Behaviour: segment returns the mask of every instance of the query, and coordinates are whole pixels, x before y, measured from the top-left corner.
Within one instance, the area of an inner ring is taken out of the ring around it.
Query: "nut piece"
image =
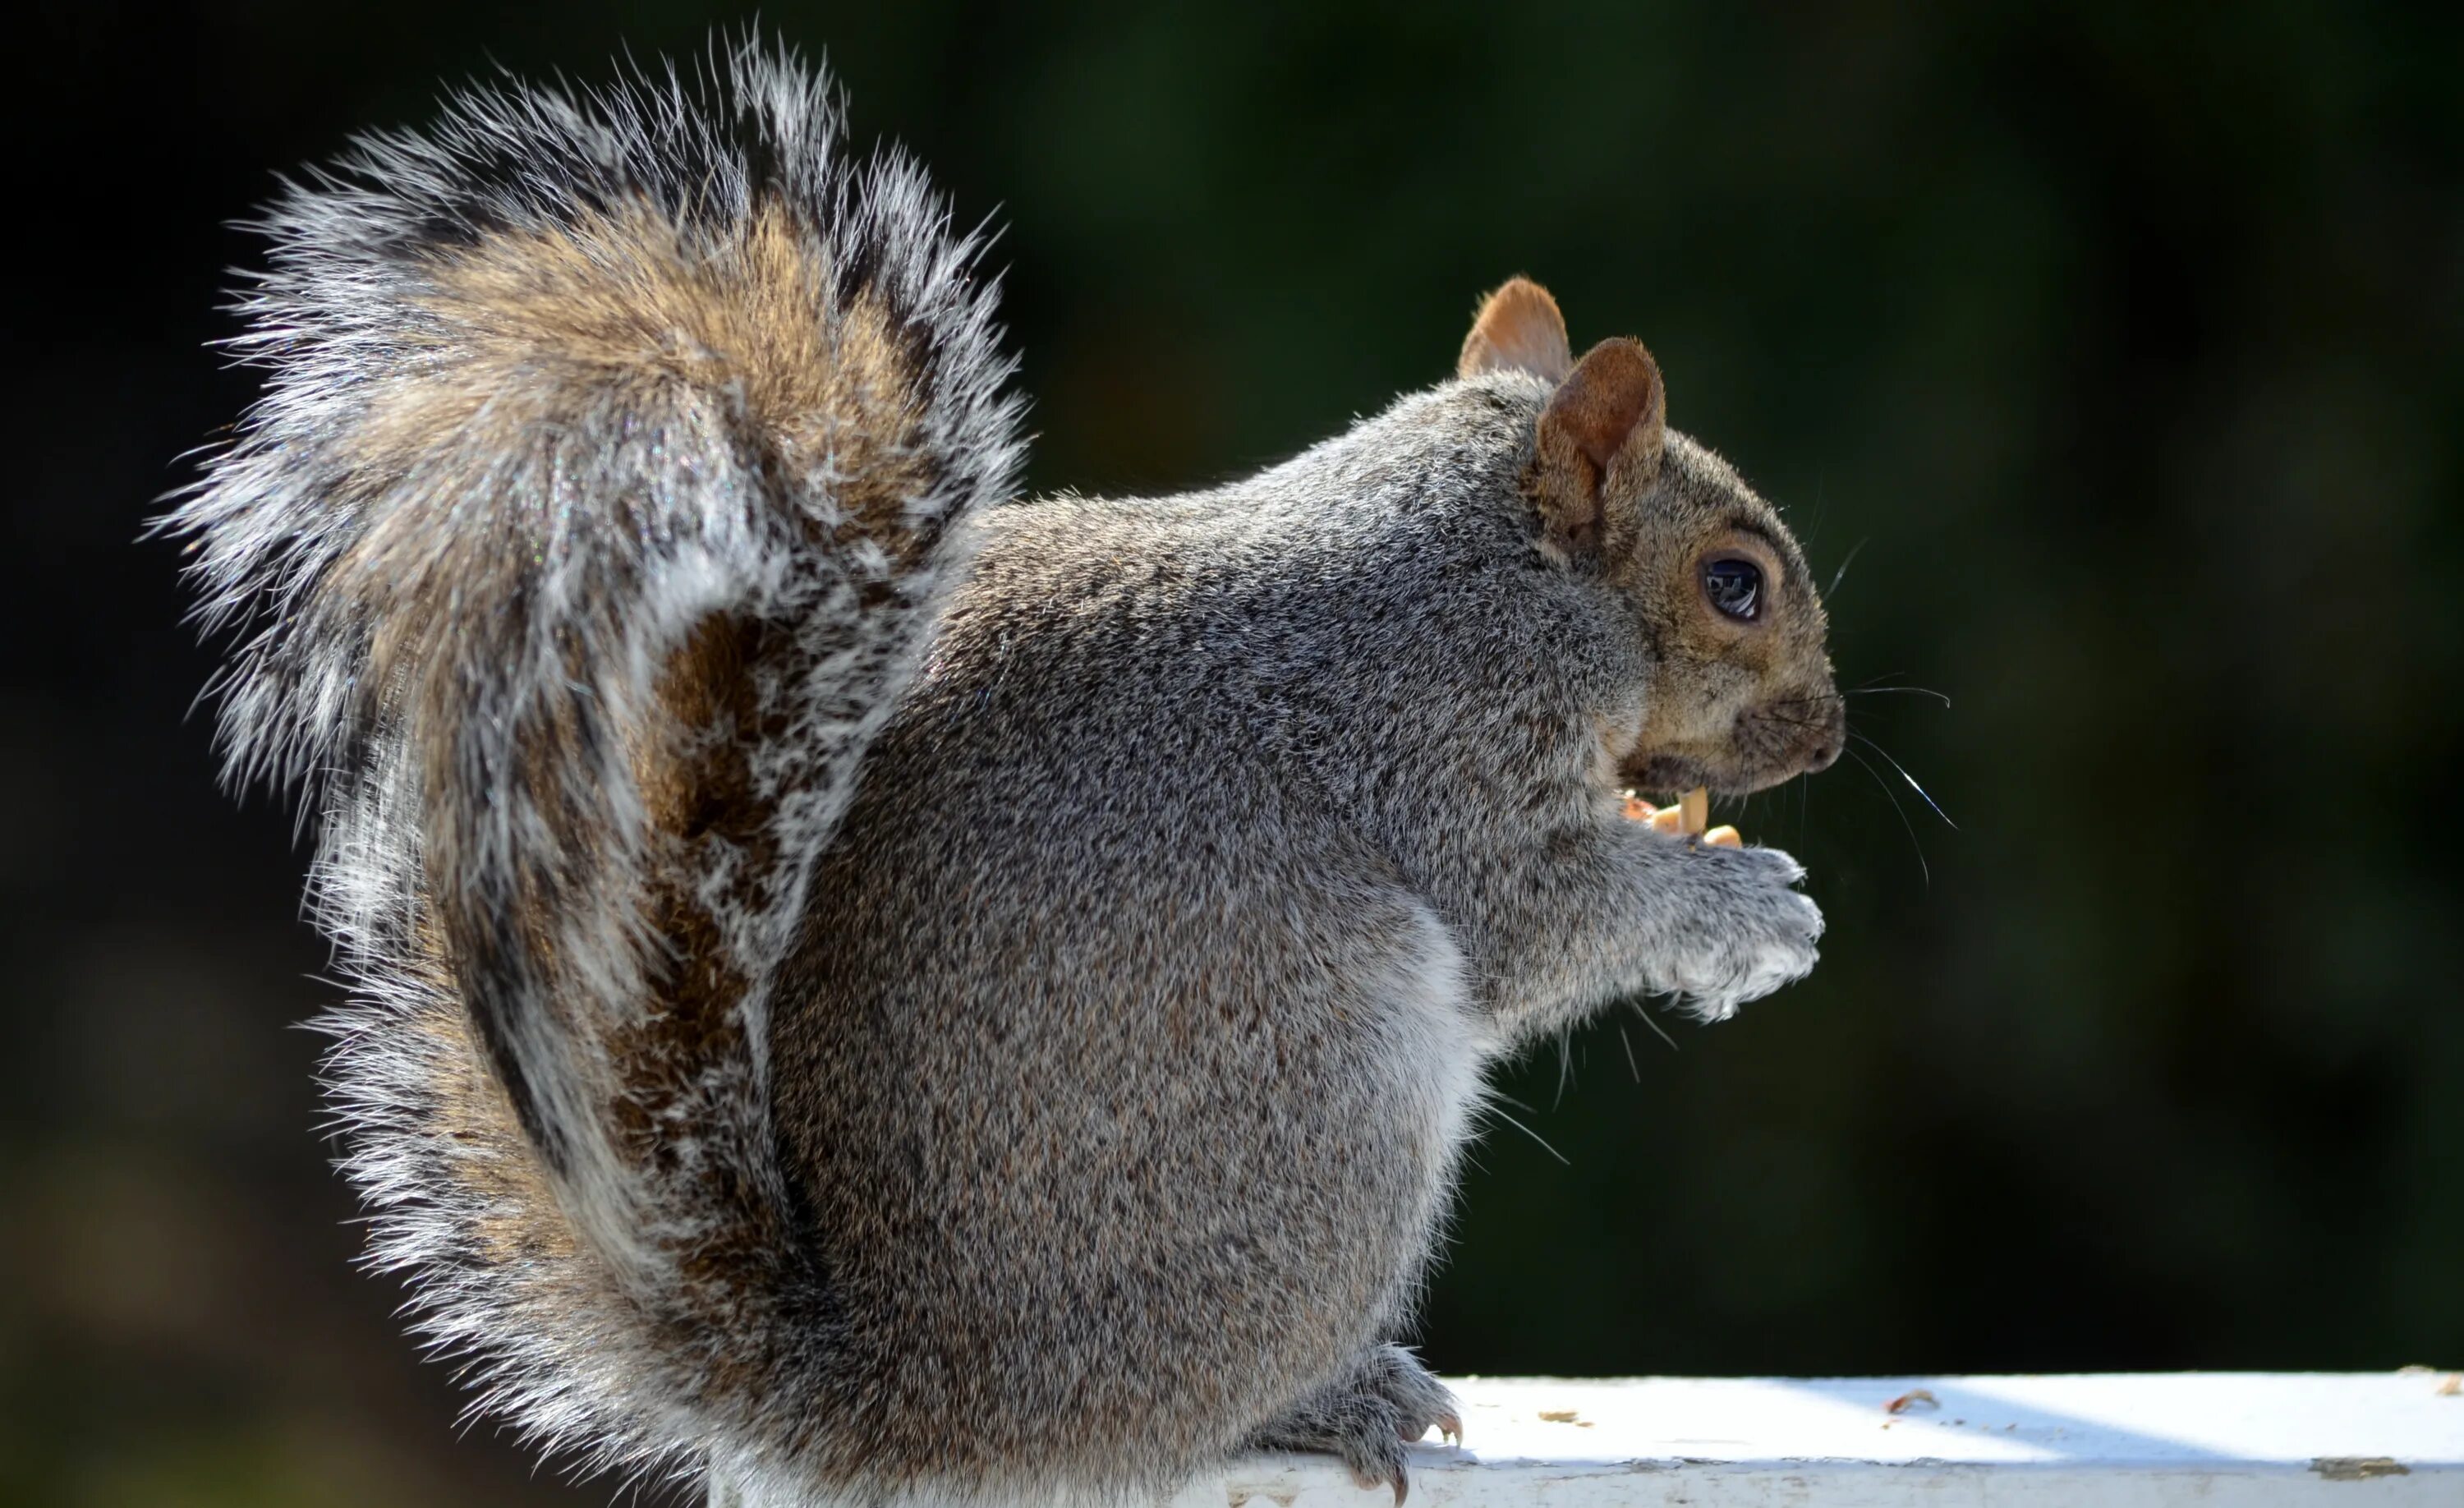
[[[1742,839],[1734,825],[1724,825],[1710,829],[1702,835],[1701,841],[1706,845],[1735,848],[1742,846]]]
[[[1683,815],[1680,806],[1670,806],[1656,810],[1647,820],[1654,831],[1673,837],[1682,835]]]
[[[1658,810],[1647,801],[1637,796],[1629,795],[1623,799],[1622,816],[1628,820],[1649,821]]]
[[[1680,831],[1687,835],[1703,835],[1708,824],[1708,789],[1699,786],[1682,796],[1679,806],[1682,816]]]

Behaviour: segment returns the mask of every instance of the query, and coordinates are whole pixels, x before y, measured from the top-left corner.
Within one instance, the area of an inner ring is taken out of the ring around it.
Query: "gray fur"
[[[1663,554],[1686,583],[1695,535],[1744,519],[1804,565],[1771,511],[1707,450],[1671,434],[1627,563],[1573,561],[1543,537],[1525,489],[1550,382],[1510,370],[1441,384],[1247,482],[1180,498],[1009,503],[1017,417],[972,251],[903,161],[847,164],[817,78],[748,49],[699,86],[636,80],[605,97],[508,90],[462,97],[426,137],[381,136],[276,207],[241,350],[270,371],[267,398],[169,524],[193,537],[209,623],[251,622],[222,703],[232,771],[310,780],[323,818],[314,892],[356,994],[333,1017],[332,1090],[377,1227],[370,1260],[411,1275],[429,1337],[479,1368],[482,1406],[592,1464],[718,1474],[762,1502],[1132,1501],[1245,1444],[1328,1450],[1401,1492],[1401,1441],[1454,1419],[1443,1389],[1398,1347],[1492,1060],[1615,998],[1673,993],[1716,1017],[1810,970],[1821,921],[1785,854],[1674,841],[1618,816],[1619,773],[1653,698],[1700,701],[1740,789],[1828,760],[1789,707],[1836,708],[1810,583],[1790,585],[1799,648],[1749,671],[1687,648],[1684,595],[1637,583]],[[771,349],[782,298],[819,333]]]

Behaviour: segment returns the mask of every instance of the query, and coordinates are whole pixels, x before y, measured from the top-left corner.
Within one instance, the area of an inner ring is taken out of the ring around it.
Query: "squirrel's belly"
[[[947,1462],[955,1475],[1039,1474],[1122,1483],[1176,1473],[1229,1449],[1389,1332],[1425,1258],[1489,1047],[1463,997],[1460,958],[1435,923],[1404,897],[1295,897],[1317,884],[1305,865],[1276,866],[1196,907],[1119,876],[1102,905],[1041,905],[1005,920],[989,908],[898,918],[948,942],[934,960],[893,970],[858,967],[858,948],[812,969],[777,1055],[783,1134],[801,1155],[815,1238],[845,1326],[834,1433]],[[1303,935],[1290,917],[1321,918]]]

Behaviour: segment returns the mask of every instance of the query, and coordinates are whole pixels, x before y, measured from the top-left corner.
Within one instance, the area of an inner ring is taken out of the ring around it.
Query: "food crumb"
[[[1578,1410],[1570,1409],[1553,1410],[1539,1410],[1537,1417],[1543,1421],[1560,1423],[1578,1423]]]
[[[2449,1373],[2434,1389],[2434,1396],[2452,1397],[2464,1395],[2464,1373]]]
[[[1893,1398],[1884,1406],[1887,1413],[1898,1414],[1913,1408],[1938,1409],[1940,1403],[1928,1389],[1917,1388]]]

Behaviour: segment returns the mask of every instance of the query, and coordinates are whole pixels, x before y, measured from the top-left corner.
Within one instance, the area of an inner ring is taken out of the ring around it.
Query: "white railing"
[[[2211,1373],[1830,1379],[1450,1379],[1464,1408],[1463,1444],[1413,1447],[1409,1508],[2276,1508],[2286,1506],[2464,1508],[2464,1384],[2455,1374],[2412,1369],[2372,1374]],[[1281,1455],[1241,1458],[1194,1481],[1168,1508],[1387,1508],[1389,1493],[1359,1488],[1331,1457]],[[717,1489],[712,1508],[756,1508],[751,1498]]]

